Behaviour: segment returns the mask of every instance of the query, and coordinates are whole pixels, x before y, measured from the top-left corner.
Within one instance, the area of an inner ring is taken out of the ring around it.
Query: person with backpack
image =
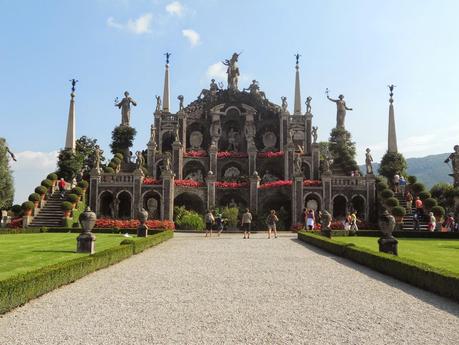
[[[216,229],[218,232],[218,236],[220,236],[220,235],[223,230],[223,219],[221,214],[217,214],[217,217],[215,219],[215,225]]]
[[[64,179],[65,178],[61,178],[59,182],[58,181],[58,185],[60,193],[61,198],[64,198],[65,194],[66,183]]]
[[[274,235],[276,239],[277,237],[277,233],[276,224],[279,220],[276,214],[275,210],[271,210],[270,213],[267,218],[266,221],[268,228],[268,240],[269,238],[270,240],[272,231],[274,232]]]
[[[241,221],[241,225],[244,232],[244,236],[243,239],[249,239],[251,234],[251,229],[252,215],[249,210],[250,209],[246,208],[245,213],[243,213]]]
[[[215,222],[215,218],[213,214],[210,210],[207,210],[207,214],[206,212],[205,217],[206,230],[205,237],[207,237],[209,232],[210,232],[210,238],[212,235],[212,230]]]

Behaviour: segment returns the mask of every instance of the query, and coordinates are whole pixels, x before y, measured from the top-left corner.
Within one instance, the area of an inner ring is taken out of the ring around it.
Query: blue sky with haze
[[[319,140],[326,140],[336,118],[336,106],[325,99],[324,90],[328,87],[333,98],[342,92],[353,111],[347,113],[346,126],[357,143],[359,162],[368,146],[378,161],[387,147],[388,83],[395,83],[395,107],[399,150],[409,158],[450,151],[459,140],[458,106],[459,54],[457,14],[459,9],[458,1],[220,1],[88,0],[64,1],[1,1],[0,95],[2,99],[0,136],[4,136],[20,160],[11,166],[15,173],[17,194],[16,201],[22,201],[55,165],[55,152],[64,145],[71,78],[77,78],[77,136],[85,135],[97,138],[107,154],[111,131],[120,121],[119,110],[113,106],[113,100],[127,90],[139,102],[132,115],[132,125],[138,130],[134,150],[143,149],[147,141],[155,104],[154,94],[162,94],[164,71],[164,52],[171,52],[171,92],[172,110],[178,110],[177,95],[184,94],[186,104],[196,98],[202,88],[208,86],[210,77],[225,81],[224,68],[219,62],[240,50],[241,87],[246,87],[252,79],[257,79],[271,101],[280,103],[280,97],[285,95],[293,106],[294,74],[294,53],[300,52],[302,98],[311,95],[315,126],[319,125]]]

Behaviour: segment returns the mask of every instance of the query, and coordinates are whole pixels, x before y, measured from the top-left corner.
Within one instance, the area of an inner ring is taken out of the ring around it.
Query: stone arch
[[[155,168],[154,166],[155,172],[155,178],[157,179],[161,179],[162,177],[162,171],[163,163],[163,159],[160,159],[155,162]]]
[[[239,180],[243,177],[248,175],[247,171],[243,165],[238,162],[234,161],[230,161],[222,165],[220,172],[220,179],[224,180]],[[230,171],[227,171],[231,168],[237,168],[239,171],[239,176],[237,177],[229,178],[225,178],[225,173],[230,173]]]
[[[258,228],[266,228],[266,224],[265,220],[271,210],[275,210],[279,218],[278,229],[282,230],[286,230],[290,229],[291,225],[291,196],[287,194],[283,193],[279,191],[273,191],[261,198],[262,202],[259,214]]]
[[[338,194],[333,197],[332,204],[332,213],[334,218],[340,219],[344,219],[346,215],[347,211],[348,200],[346,196],[342,194]]]
[[[132,195],[129,191],[125,190],[121,190],[116,196],[117,204],[118,204],[117,211],[117,218],[124,219],[131,219],[132,217],[132,210],[133,206],[132,204],[133,200]]]
[[[192,210],[200,214],[204,214],[205,210],[205,205],[204,201],[198,194],[190,192],[183,192],[175,197],[174,202],[174,206],[183,206],[188,210]]]
[[[219,198],[217,204],[217,206],[222,207],[237,207],[240,209],[244,209],[248,207],[249,203],[242,193],[232,190],[234,191],[225,191]]]
[[[255,142],[256,146],[259,151],[278,151],[280,148],[280,133],[279,120],[276,115],[271,113],[266,113],[268,114],[263,114],[263,118],[259,119],[256,124],[256,131]],[[276,137],[276,142],[273,147],[266,147],[264,141],[264,137],[267,132],[272,132]]]
[[[203,163],[199,160],[190,160],[184,165],[183,170],[183,178],[186,179],[195,179],[189,176],[197,173],[200,172],[202,178],[201,182],[203,182],[207,172],[205,167]],[[197,176],[199,175],[195,175],[193,176]]]
[[[171,151],[172,151],[172,145],[176,138],[175,139],[175,134],[171,131],[167,131],[163,133],[162,132],[161,141],[161,148],[162,152]]]
[[[280,180],[284,180],[284,168],[283,161],[277,158],[273,159],[268,159],[263,161],[259,164],[257,172],[262,180],[262,182],[270,182],[268,181],[264,181],[263,178],[265,174],[274,176]]]
[[[302,164],[303,177],[306,179],[311,179],[312,177],[312,171],[311,164],[309,162],[303,161]]]
[[[363,195],[357,194],[356,194],[351,197],[351,204],[352,210],[356,212],[357,217],[360,219],[365,219],[366,215],[366,199]]]
[[[311,208],[315,210],[316,211],[320,211],[322,207],[322,197],[318,194],[314,192],[309,192],[311,193],[307,193],[304,198],[304,207],[309,209]]]
[[[208,127],[209,126],[197,121],[187,125],[186,132],[186,146],[187,150],[192,150],[192,144],[190,140],[191,136],[192,133],[196,131],[200,132],[202,135],[202,142],[200,146],[200,149],[207,149],[207,148],[210,144],[210,131]],[[199,148],[195,148],[193,149],[197,149]]]
[[[148,190],[142,194],[141,201],[142,199],[142,206],[148,213],[148,219],[163,219],[163,208],[162,195],[158,192],[154,190]]]
[[[226,109],[224,116],[220,117],[222,133],[218,143],[219,149],[221,151],[225,151],[229,150],[230,143],[229,139],[231,131],[238,133],[235,140],[237,147],[237,151],[244,151],[246,146],[244,132],[244,123],[243,118],[241,115],[241,111],[236,106],[231,106]]]
[[[99,194],[98,199],[98,209],[97,213],[100,217],[109,218],[113,218],[115,217],[114,206],[114,196],[112,192],[113,191],[105,190]]]

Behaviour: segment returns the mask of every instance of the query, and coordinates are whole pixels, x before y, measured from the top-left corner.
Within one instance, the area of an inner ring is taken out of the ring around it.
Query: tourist
[[[216,229],[218,232],[218,236],[220,236],[220,235],[223,230],[223,219],[221,214],[217,214],[217,217],[215,219],[215,225]]]
[[[436,225],[436,218],[435,218],[433,213],[431,212],[428,213],[429,217],[428,230],[432,232],[435,231]]]
[[[405,196],[406,206],[406,211],[411,213],[412,209],[413,201],[413,196],[410,191],[408,191]]]
[[[63,198],[64,198],[65,194],[66,183],[64,179],[65,178],[61,178],[58,184],[59,189],[60,193],[60,197]]]
[[[241,221],[241,225],[244,232],[244,239],[249,239],[251,234],[251,229],[252,215],[249,210],[250,209],[246,208],[245,213],[243,213]]]
[[[448,233],[454,231],[455,225],[454,217],[453,214],[450,213],[446,219],[443,223],[442,225]]]
[[[397,173],[396,173],[393,178],[394,190],[395,193],[399,193],[400,191],[399,187],[400,181],[400,175]]]
[[[416,197],[415,204],[416,212],[418,216],[418,220],[421,220],[423,216],[423,204],[422,199],[421,201],[419,197]]]
[[[315,221],[314,211],[311,209],[310,208],[307,212],[307,224],[306,222],[307,228],[308,230],[312,230],[314,229]]]
[[[307,208],[303,208],[302,214],[303,226],[306,231],[307,228],[307,220],[308,212]]]
[[[207,237],[209,232],[210,232],[210,238],[212,235],[212,229],[214,225],[215,221],[215,218],[213,214],[210,210],[207,210],[206,215],[205,213],[205,218],[206,230],[205,237]]]
[[[358,231],[357,220],[356,212],[353,212],[350,216],[350,231],[354,232]]]
[[[348,213],[347,212],[344,222],[344,230],[349,231],[351,227],[351,220],[352,222],[351,215]]]
[[[415,212],[417,211],[413,212],[413,231],[420,231],[419,218],[419,216],[417,212]]]
[[[279,220],[276,214],[275,210],[271,210],[266,220],[266,222],[268,226],[268,240],[269,238],[270,240],[272,231],[274,232],[274,235],[276,239],[277,237],[277,231],[276,224]]]
[[[406,181],[405,177],[402,175],[401,174],[399,182],[400,187],[400,191],[403,195],[405,193]]]
[[[75,177],[72,179],[71,188],[75,188],[77,185],[77,180]]]

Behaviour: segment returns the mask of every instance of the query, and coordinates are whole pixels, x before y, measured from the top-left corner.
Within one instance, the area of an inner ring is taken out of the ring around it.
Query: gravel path
[[[27,344],[111,344],[378,344],[459,344],[459,304],[418,289],[298,242],[293,235],[285,234],[279,238],[268,240],[261,233],[248,240],[243,240],[240,235],[225,234],[218,238],[206,239],[196,234],[176,234],[176,238],[109,268],[92,274],[72,284],[56,290],[9,313],[0,318],[0,345]]]

